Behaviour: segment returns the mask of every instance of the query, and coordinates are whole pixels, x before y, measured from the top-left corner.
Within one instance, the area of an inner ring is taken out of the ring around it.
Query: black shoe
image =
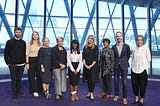
[[[17,94],[19,95],[17,96],[25,96],[25,94],[21,92]]]
[[[138,106],[143,106],[144,103],[140,102],[139,102]]]
[[[134,100],[132,100],[131,104],[135,104],[139,103],[139,99],[138,101]]]
[[[17,99],[17,95],[13,95],[12,99],[15,100]]]

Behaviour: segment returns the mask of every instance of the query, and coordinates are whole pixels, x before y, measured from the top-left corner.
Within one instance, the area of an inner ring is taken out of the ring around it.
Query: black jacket
[[[58,68],[59,70],[60,66],[59,64],[62,63],[60,64],[65,64],[66,67],[67,65],[67,53],[65,48],[62,49],[64,50],[59,50],[57,44],[56,46],[52,48],[51,53],[51,68],[53,69],[57,69]]]

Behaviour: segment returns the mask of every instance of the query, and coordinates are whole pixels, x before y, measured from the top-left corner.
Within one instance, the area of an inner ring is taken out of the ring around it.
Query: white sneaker
[[[36,92],[34,92],[33,95],[34,97],[38,97],[40,95]]]

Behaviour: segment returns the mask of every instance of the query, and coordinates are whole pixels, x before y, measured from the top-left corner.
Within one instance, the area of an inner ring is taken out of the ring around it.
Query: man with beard
[[[128,59],[129,61],[130,55],[130,49],[129,45],[128,45],[124,43],[123,42],[123,36],[121,32],[119,30],[116,34],[116,42],[115,46],[114,44],[112,48],[114,52],[114,68],[113,66],[114,72],[114,83],[115,97],[113,99],[114,102],[117,102],[118,101],[120,97],[119,96],[119,80],[120,74],[122,79],[123,93],[123,97],[122,102],[124,105],[128,104],[127,99],[127,76],[129,64]]]
[[[26,44],[24,40],[21,39],[21,28],[15,28],[14,31],[14,38],[11,38],[11,39],[7,41],[4,52],[4,57],[5,61],[8,66],[10,71],[11,81],[11,85],[13,93],[13,95],[12,99],[16,100],[18,96],[22,96],[24,95],[21,91],[21,83],[23,72],[24,72],[25,60]]]

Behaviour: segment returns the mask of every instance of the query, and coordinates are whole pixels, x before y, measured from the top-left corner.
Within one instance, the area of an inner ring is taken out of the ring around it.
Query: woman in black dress
[[[38,57],[40,69],[41,79],[42,81],[43,91],[46,98],[51,98],[51,96],[49,92],[49,85],[51,80],[52,74],[50,64],[51,66],[51,47],[50,49],[49,44],[50,40],[47,38],[45,38],[43,42],[43,45],[40,49],[38,53]]]
[[[93,91],[94,91],[96,81],[98,80],[98,48],[95,44],[94,41],[94,37],[93,35],[89,35],[88,40],[87,38],[87,42],[83,50],[83,62],[84,66],[83,73],[83,77],[86,81],[87,79],[88,85],[88,89],[89,91],[86,97],[86,98],[90,98],[91,101],[95,100],[94,99]]]
[[[79,42],[76,40],[72,40],[71,43],[71,51],[70,49],[67,53],[68,68],[69,82],[70,86],[71,98],[72,101],[77,100],[79,100],[78,96],[76,95],[77,93],[79,80],[80,78],[80,70],[83,63],[82,60],[82,54],[79,49]]]

